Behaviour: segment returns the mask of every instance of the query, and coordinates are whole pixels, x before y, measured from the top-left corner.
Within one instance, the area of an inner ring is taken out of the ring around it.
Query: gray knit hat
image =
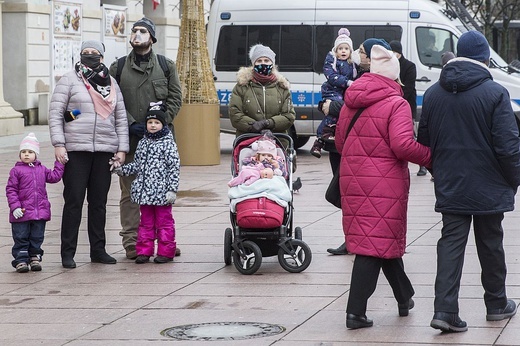
[[[143,17],[134,23],[132,28],[136,27],[137,26],[141,26],[147,28],[147,29],[151,36],[153,44],[154,43],[158,42],[155,36],[155,24],[149,19],[145,17]]]
[[[276,54],[268,47],[261,44],[258,44],[251,47],[249,52],[249,56],[252,64],[254,65],[255,61],[259,58],[262,57],[266,57],[270,59],[273,63],[274,66],[275,62],[275,58]]]
[[[99,41],[95,40],[87,40],[82,42],[80,53],[81,52],[85,49],[88,48],[96,49],[99,52],[101,56],[104,56],[105,51],[105,47],[103,43]]]

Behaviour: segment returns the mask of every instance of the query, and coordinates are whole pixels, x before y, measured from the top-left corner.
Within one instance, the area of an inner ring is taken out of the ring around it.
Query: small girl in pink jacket
[[[42,271],[40,262],[44,253],[41,247],[43,242],[46,222],[51,219],[50,203],[47,196],[46,183],[56,183],[60,181],[64,172],[64,165],[57,161],[54,164],[54,171],[47,168],[36,158],[39,154],[39,142],[32,132],[21,141],[19,155],[20,159],[10,171],[6,189],[6,194],[10,210],[9,220],[12,225],[12,234],[14,242],[12,253],[14,259],[11,263],[18,273],[24,273],[30,271]]]

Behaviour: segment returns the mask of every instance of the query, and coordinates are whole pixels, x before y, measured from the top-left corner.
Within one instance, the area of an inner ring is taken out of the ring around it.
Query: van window
[[[387,25],[383,26],[372,25],[368,26],[354,26],[344,24],[346,25],[324,25],[316,26],[316,37],[317,57],[315,60],[314,71],[318,73],[323,73],[323,65],[327,53],[333,48],[339,29],[345,27],[349,29],[351,38],[353,42],[353,49],[356,50],[367,38],[380,38],[384,39],[388,42],[395,40],[400,41],[402,36],[402,28],[398,26]]]
[[[399,26],[386,25],[380,26],[375,25],[363,26],[335,25],[322,25],[314,27],[309,25],[229,25],[221,27],[215,58],[215,71],[236,71],[241,67],[250,65],[248,54],[249,48],[255,44],[260,43],[270,47],[276,54],[276,63],[281,71],[288,72],[313,72],[322,73],[323,65],[326,55],[333,47],[338,31],[342,27],[348,27],[353,41],[353,49],[357,49],[365,39],[374,37],[385,39],[388,43],[392,40],[401,40],[403,29]]]
[[[215,67],[217,71],[236,71],[241,67],[250,65],[248,53],[250,47],[258,43],[268,46],[276,53],[276,63],[281,71],[312,71],[312,27],[308,25],[286,25],[260,26],[234,25],[232,26],[223,26],[220,31],[215,59]]]
[[[418,27],[416,30],[416,39],[419,58],[422,64],[428,66],[433,67],[442,68],[441,57],[444,52],[450,51],[456,54],[456,44],[459,39],[449,31],[437,28],[425,27]]]

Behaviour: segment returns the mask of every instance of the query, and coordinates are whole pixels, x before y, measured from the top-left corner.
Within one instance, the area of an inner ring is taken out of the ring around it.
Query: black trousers
[[[64,201],[61,228],[61,258],[73,258],[77,248],[79,228],[81,223],[83,206],[86,194],[88,205],[88,214],[87,227],[90,246],[90,257],[99,255],[105,252],[106,239],[105,234],[107,197],[111,182],[111,175],[109,161],[113,154],[105,152],[68,152],[69,161],[66,165],[63,177],[64,189],[63,193]]]
[[[393,291],[394,296],[398,303],[402,304],[408,302],[415,292],[409,279],[404,270],[404,264],[402,258],[390,259],[385,259],[367,256],[356,255],[352,271],[350,291],[346,312],[348,313],[362,316],[366,314],[368,300],[374,292],[376,288],[379,275],[381,268]]]
[[[437,274],[435,284],[435,295],[434,308],[435,312],[459,313],[458,299],[466,246],[472,219],[478,257],[481,267],[481,282],[485,291],[484,299],[487,309],[501,309],[507,304],[507,299],[505,286],[506,272],[505,255],[503,247],[503,230],[501,224],[504,217],[503,213],[488,215],[458,215],[442,213],[443,225],[441,237],[437,244]]]

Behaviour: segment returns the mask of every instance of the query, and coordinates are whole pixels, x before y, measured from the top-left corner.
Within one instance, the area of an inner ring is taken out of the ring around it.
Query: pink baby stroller
[[[268,134],[275,142],[278,156],[284,159],[285,164],[286,178],[276,177],[278,179],[261,179],[261,183],[256,181],[249,186],[263,189],[250,196],[236,196],[230,187],[230,216],[232,228],[225,229],[224,244],[224,261],[226,265],[230,265],[233,259],[234,265],[240,273],[249,275],[254,273],[261,267],[262,257],[278,256],[278,260],[283,269],[292,273],[302,272],[311,264],[312,254],[309,247],[302,239],[302,228],[296,227],[293,232],[292,174],[295,155],[292,138],[285,134]],[[233,144],[233,153],[231,169],[233,178],[237,176],[244,159],[255,154],[252,144],[264,136],[259,134],[245,134],[236,138]],[[281,202],[276,196],[276,190],[281,183],[287,190],[288,197],[285,202]],[[280,140],[282,138],[291,144],[285,150]],[[239,194],[247,188],[240,185]]]

